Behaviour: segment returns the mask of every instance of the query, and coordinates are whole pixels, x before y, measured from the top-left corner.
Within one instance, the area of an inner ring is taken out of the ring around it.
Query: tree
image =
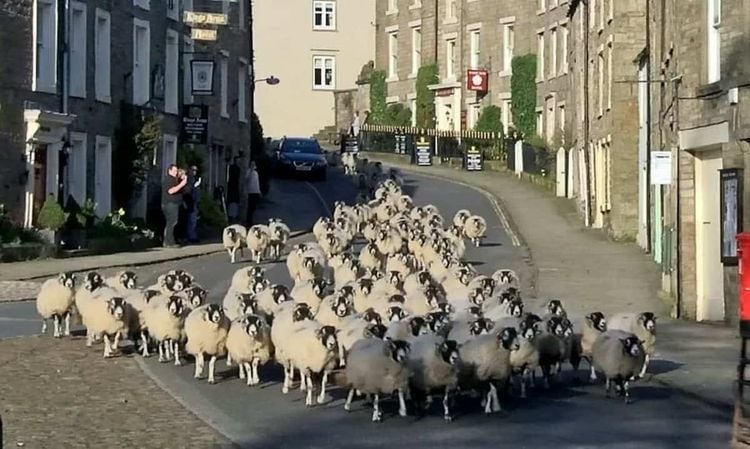
[[[502,115],[502,110],[498,106],[490,105],[484,108],[481,112],[478,120],[474,128],[475,131],[490,132],[501,134],[503,132]]]
[[[388,105],[386,112],[386,117],[385,124],[393,126],[404,127],[411,127],[411,110],[407,108],[402,104],[398,103],[394,104]]]
[[[432,64],[421,67],[418,71],[416,82],[416,126],[422,128],[433,128],[434,124],[433,119],[435,115],[434,92],[430,90],[428,86],[439,83],[438,70],[437,65]]]
[[[536,82],[537,60],[536,55],[531,54],[514,57],[512,61],[511,92],[511,106],[514,124],[523,137],[530,136],[536,132],[536,115],[535,111],[536,105],[537,87]]]

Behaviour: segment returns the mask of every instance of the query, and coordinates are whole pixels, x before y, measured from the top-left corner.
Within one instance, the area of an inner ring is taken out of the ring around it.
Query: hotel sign
[[[193,40],[206,41],[217,41],[217,30],[192,28],[191,31],[191,37]]]
[[[469,91],[486,92],[488,91],[488,70],[476,70],[472,69],[467,71],[467,85],[466,87]]]
[[[184,14],[184,22],[191,25],[228,25],[228,17],[226,14],[185,11]]]

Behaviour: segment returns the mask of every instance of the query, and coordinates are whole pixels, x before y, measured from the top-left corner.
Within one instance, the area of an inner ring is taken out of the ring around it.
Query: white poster
[[[193,95],[213,95],[214,61],[205,60],[191,60],[191,70],[192,92]]]
[[[672,183],[672,155],[670,151],[653,151],[649,154],[651,155],[651,185],[668,185]]]

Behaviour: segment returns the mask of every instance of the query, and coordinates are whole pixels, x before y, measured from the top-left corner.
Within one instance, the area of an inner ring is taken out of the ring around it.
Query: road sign
[[[395,153],[398,154],[406,154],[406,135],[402,134],[396,134],[395,137]]]
[[[184,22],[191,25],[228,25],[228,18],[227,14],[186,11],[184,13]]]
[[[182,108],[182,133],[184,143],[197,144],[207,144],[208,113],[208,105],[184,105]]]
[[[416,144],[416,161],[418,166],[432,166],[432,160],[431,143],[423,135]]]
[[[474,147],[476,146],[472,146],[467,150],[466,157],[466,162],[465,164],[467,171],[479,171],[483,170],[483,157],[482,152]]]
[[[191,28],[191,37],[193,40],[208,41],[217,41],[217,30],[211,29],[207,29]]]

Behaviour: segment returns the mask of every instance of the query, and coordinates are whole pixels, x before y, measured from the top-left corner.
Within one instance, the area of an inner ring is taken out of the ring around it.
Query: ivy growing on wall
[[[511,94],[511,105],[513,120],[516,129],[520,132],[522,137],[534,135],[536,131],[536,114],[535,114],[537,90],[536,82],[537,58],[535,54],[528,54],[526,55],[514,57],[512,61]]]
[[[433,118],[435,114],[434,92],[429,90],[428,86],[439,83],[438,68],[436,64],[431,64],[420,67],[418,71],[416,82],[416,126],[422,128],[434,128]]]
[[[384,124],[401,127],[411,127],[411,111],[408,107],[407,109],[403,104],[397,103],[395,104],[388,105],[386,112],[386,119]]]
[[[386,75],[385,71],[379,70],[372,72],[370,76],[370,109],[369,124],[385,124],[387,111],[386,100],[387,94]]]
[[[500,135],[503,131],[502,116],[502,110],[498,106],[490,105],[482,109],[478,120],[474,128],[476,131],[500,133]]]

